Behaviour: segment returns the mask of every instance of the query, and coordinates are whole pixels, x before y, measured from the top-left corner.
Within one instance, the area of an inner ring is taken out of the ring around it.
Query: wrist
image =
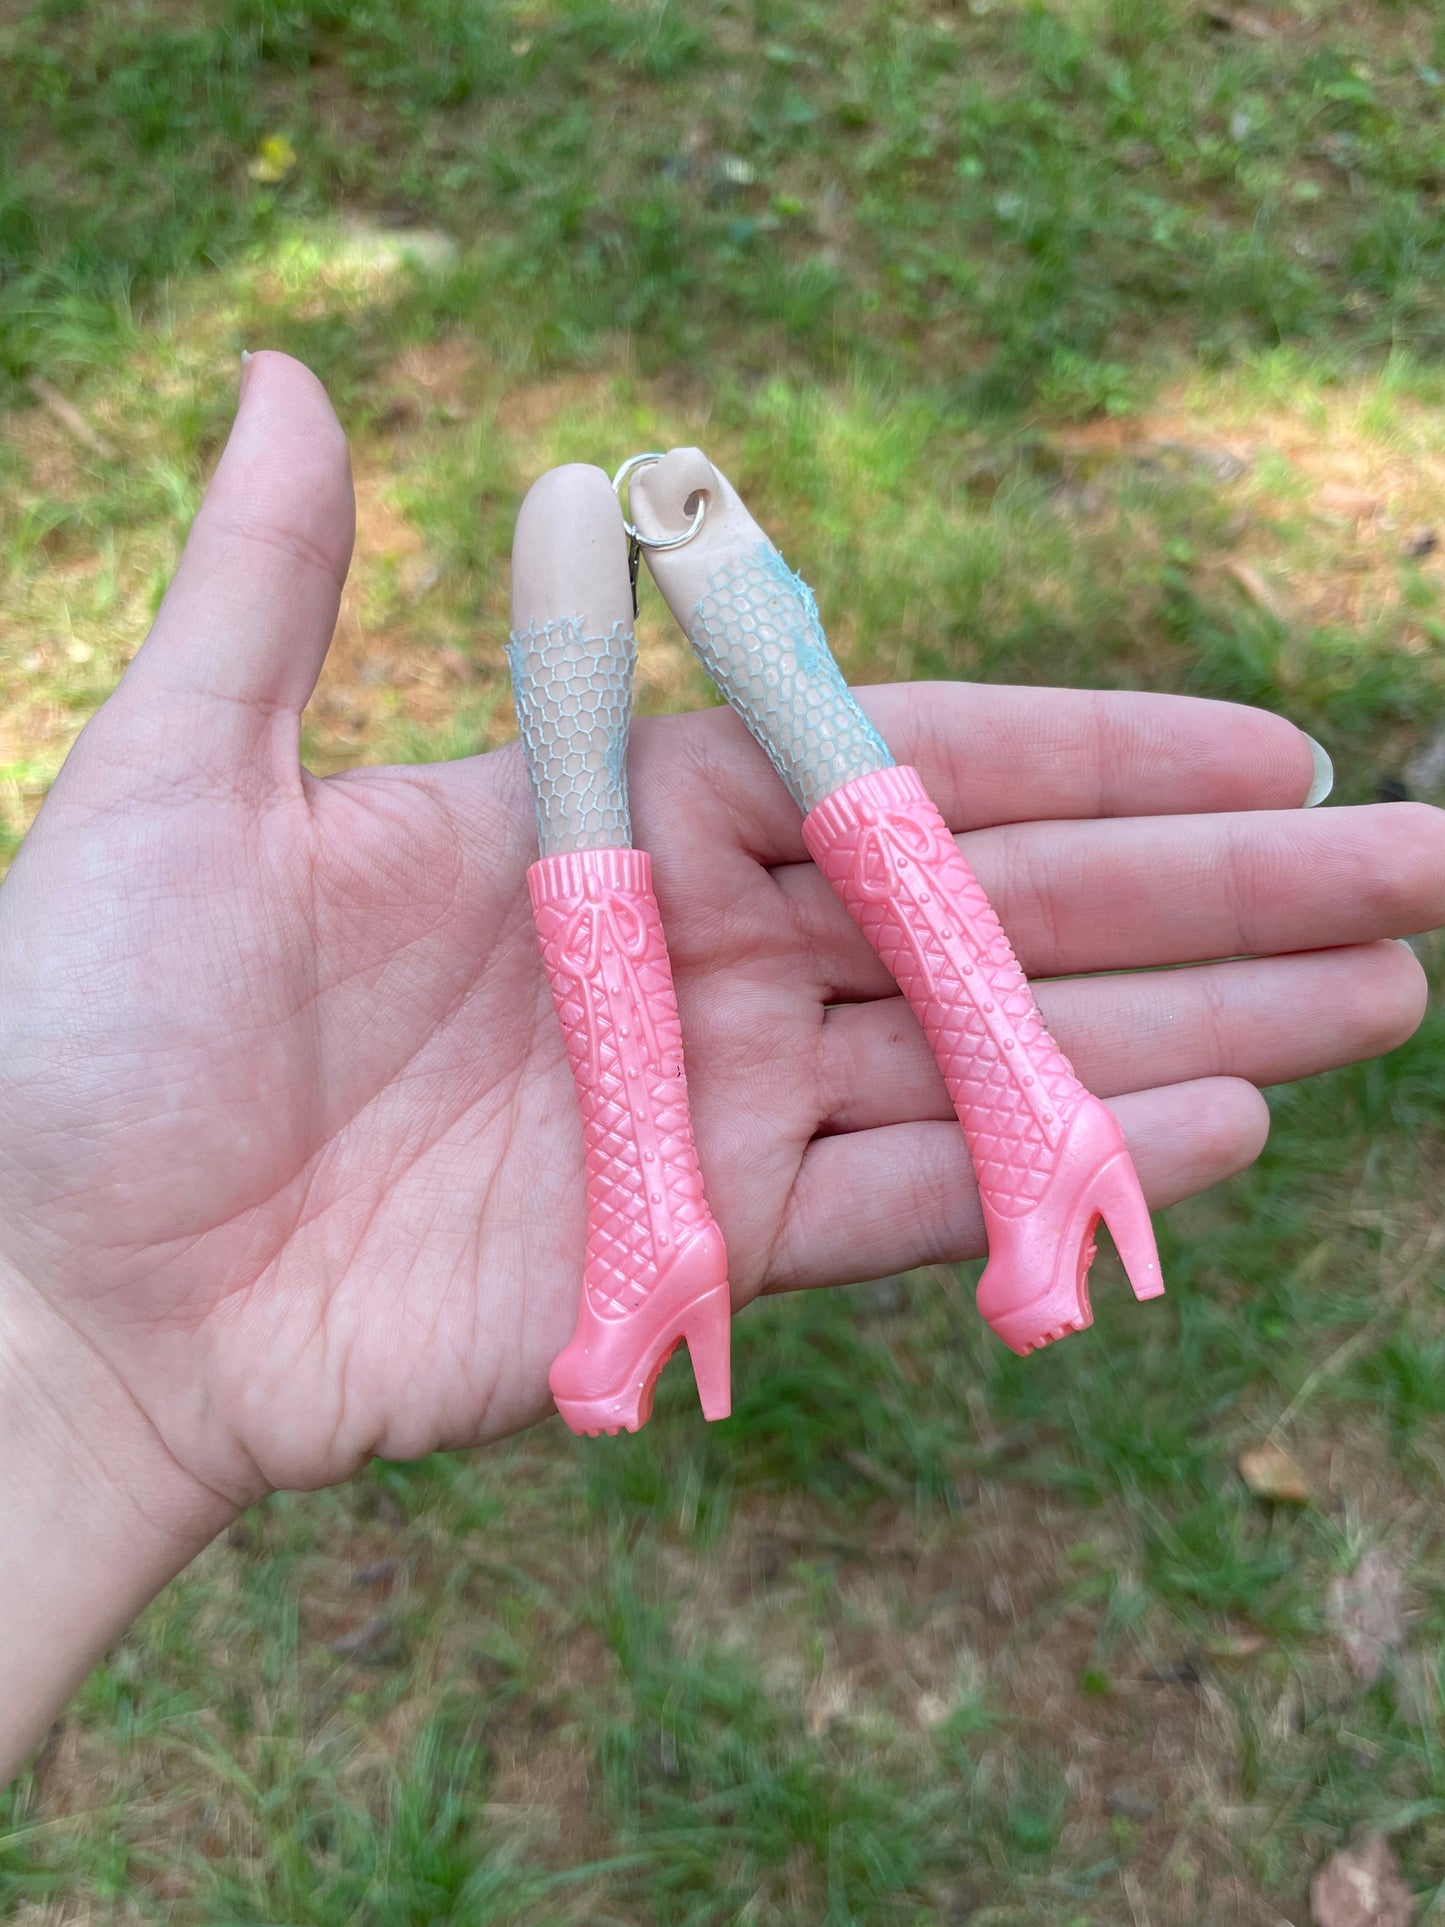
[[[22,1762],[80,1681],[143,1607],[234,1517],[237,1509],[185,1474],[115,1374],[0,1258],[0,1787]]]

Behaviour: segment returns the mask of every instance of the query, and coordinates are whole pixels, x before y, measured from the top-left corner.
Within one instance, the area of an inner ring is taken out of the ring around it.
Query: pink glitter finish
[[[979,1309],[994,1331],[1016,1352],[1026,1353],[1093,1322],[1086,1281],[1100,1216],[1113,1236],[1138,1299],[1157,1297],[1164,1287],[1150,1220],[1119,1126],[1110,1111],[1081,1085],[1051,1037],[997,917],[914,769],[902,766],[877,770],[845,784],[813,809],[803,823],[807,848],[906,996],[928,1037],[968,1141],[988,1229],[990,1257],[978,1288]]]
[[[655,1379],[678,1343],[687,1342],[706,1419],[721,1419],[730,1412],[730,1306],[724,1243],[706,1201],[690,1122],[676,996],[647,854],[627,847],[548,856],[528,870],[534,919],[578,1094],[584,1136],[588,1230],[583,1290],[575,1335],[551,1367],[550,1384],[561,1415],[575,1432],[634,1431],[651,1416]]]

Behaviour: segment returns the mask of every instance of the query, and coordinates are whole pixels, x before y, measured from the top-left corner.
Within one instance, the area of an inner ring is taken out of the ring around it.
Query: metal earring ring
[[[624,508],[624,527],[630,541],[638,547],[658,551],[677,549],[689,543],[703,527],[707,509],[707,495],[701,492],[690,526],[684,531],[673,536],[654,538],[643,535],[628,517]],[[658,452],[646,452],[629,457],[618,469],[612,479],[612,486],[621,504],[623,498],[623,486],[635,471],[658,463],[665,458]]]

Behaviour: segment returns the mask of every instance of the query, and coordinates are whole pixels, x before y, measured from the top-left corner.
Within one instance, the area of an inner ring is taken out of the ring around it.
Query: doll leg
[[[803,811],[805,845],[913,1007],[935,1054],[970,1148],[988,1232],[990,1257],[978,1289],[979,1308],[992,1329],[1022,1354],[1092,1322],[1087,1280],[1099,1218],[1109,1226],[1138,1298],[1163,1291],[1153,1228],[1113,1113],[1084,1089],[1048,1031],[997,917],[914,769],[898,766],[850,693],[827,644],[812,595],[786,565],[722,477],[696,455],[678,455],[684,487],[710,491],[707,526],[686,550],[648,554],[649,564],[705,667],[766,752]],[[664,483],[661,467],[637,479],[633,498],[651,504]]]
[[[650,1417],[656,1377],[678,1343],[687,1343],[707,1419],[726,1417],[730,1408],[730,1307],[725,1248],[707,1204],[689,1114],[677,1002],[647,853],[632,848],[625,768],[635,647],[629,612],[601,627],[592,612],[614,613],[620,592],[607,573],[571,598],[586,605],[584,614],[538,615],[555,594],[540,593],[528,553],[537,540],[574,543],[585,553],[589,518],[611,518],[616,539],[600,551],[621,570],[620,595],[630,613],[625,551],[615,500],[601,471],[567,470],[539,482],[519,517],[513,598],[515,628],[509,648],[519,726],[536,799],[541,857],[529,872],[529,888],[543,959],[576,1088],[582,1126],[587,1198],[586,1256],[576,1331],[550,1372],[557,1408],[574,1432],[635,1430]]]

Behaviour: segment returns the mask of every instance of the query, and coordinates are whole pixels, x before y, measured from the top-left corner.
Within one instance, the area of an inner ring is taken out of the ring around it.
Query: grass
[[[1329,745],[1347,802],[1412,783],[1445,713],[1439,556],[1417,537],[1445,520],[1445,215],[1439,195],[1445,28],[1432,8],[1295,0],[1268,14],[1131,0],[966,5],[423,0],[405,9],[330,0],[139,0],[0,8],[0,862],[14,850],[74,736],[144,632],[229,419],[241,346],[290,347],[327,379],[353,437],[360,511],[358,564],[306,739],[313,767],[463,753],[509,736],[501,562],[519,492],[549,462],[703,439],[810,577],[854,676],[946,675],[1185,688],[1278,707]],[[671,1372],[649,1430],[601,1449],[547,1428],[498,1453],[374,1469],[340,1492],[270,1502],[173,1587],[92,1678],[37,1765],[0,1803],[0,1909],[22,1920],[697,1926],[715,1922],[1228,1927],[1304,1917],[1310,1871],[1361,1828],[1389,1832],[1427,1920],[1445,1915],[1445,1568],[1437,1522],[1445,1396],[1439,1233],[1445,1035],[1440,1013],[1390,1061],[1273,1094],[1274,1136],[1255,1172],[1164,1222],[1170,1299],[1138,1318],[1102,1286],[1096,1332],[1021,1364],[978,1336],[966,1273],[939,1272],[755,1311],[739,1325],[735,1420],[708,1432]],[[1376,1687],[1352,1684],[1327,1623],[1328,1583],[1381,1543],[1409,1566],[1410,1642]],[[707,700],[683,652],[647,614],[639,697],[656,710]],[[1315,1501],[1271,1507],[1234,1470],[1240,1447],[1273,1437],[1294,1453]],[[35,379],[61,390],[94,432],[79,440],[36,400]]]

